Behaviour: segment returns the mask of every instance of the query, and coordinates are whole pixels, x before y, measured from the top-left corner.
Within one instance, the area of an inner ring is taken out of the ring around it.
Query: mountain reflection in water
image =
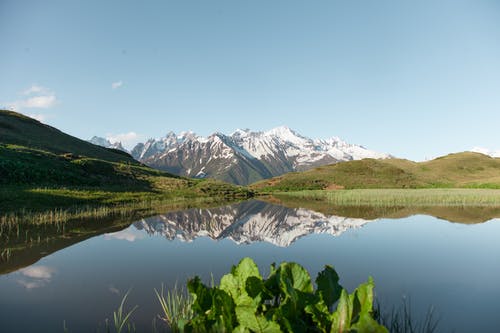
[[[55,252],[103,234],[126,240],[141,238],[147,235],[161,235],[170,240],[178,239],[189,242],[199,237],[209,237],[215,240],[228,238],[238,244],[249,244],[255,242],[265,242],[281,247],[287,247],[300,238],[311,234],[327,234],[338,236],[350,229],[359,228],[370,222],[380,219],[400,219],[415,215],[427,215],[452,222],[467,224],[481,223],[500,217],[500,207],[406,207],[336,206],[320,201],[297,200],[286,198],[271,198],[266,201],[252,200],[214,208],[194,208],[169,212],[134,222],[124,218],[107,221],[75,221],[66,223],[63,229],[56,225],[25,225],[21,234],[16,234],[15,230],[10,234],[4,232],[0,247],[9,250],[8,256],[0,256],[0,275],[9,273],[30,265]]]
[[[216,240],[228,238],[239,244],[246,244],[263,241],[282,247],[287,247],[301,237],[311,234],[329,234],[337,236],[352,228],[358,228],[371,221],[365,219],[344,217],[324,214],[301,208],[289,208],[256,200],[252,200],[234,205],[208,209],[192,209],[168,213],[149,218],[133,223],[135,228],[145,231],[149,234],[162,235],[170,240],[179,239],[186,241],[191,241],[199,237],[209,237]]]

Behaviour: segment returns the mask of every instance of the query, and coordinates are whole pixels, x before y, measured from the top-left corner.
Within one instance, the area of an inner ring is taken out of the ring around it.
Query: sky
[[[308,137],[317,138],[339,137],[349,142],[404,158],[421,160],[477,147],[500,150],[500,0],[346,1],[244,1],[232,0],[124,1],[58,1],[0,0],[0,106],[29,115],[79,138],[88,139],[95,135],[123,141],[129,148],[136,142],[163,136],[168,132],[191,130],[203,136],[219,131],[228,134],[239,128],[265,130],[285,125]]]

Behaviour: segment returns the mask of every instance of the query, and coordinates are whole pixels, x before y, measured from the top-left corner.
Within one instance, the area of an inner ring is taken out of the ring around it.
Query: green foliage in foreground
[[[302,266],[295,263],[282,262],[279,266],[272,265],[267,280],[260,275],[257,265],[249,258],[245,258],[226,275],[222,277],[219,286],[207,287],[196,277],[188,281],[187,286],[192,299],[192,319],[177,319],[172,329],[183,332],[337,332],[388,332],[386,328],[379,324],[373,317],[373,292],[374,284],[371,278],[350,294],[338,284],[339,278],[332,266],[328,266],[316,277],[316,290],[309,274]]]

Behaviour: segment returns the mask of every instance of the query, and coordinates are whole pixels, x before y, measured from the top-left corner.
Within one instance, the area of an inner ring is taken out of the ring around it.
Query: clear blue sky
[[[490,0],[368,1],[122,1],[36,1],[0,0],[0,105],[14,107],[21,112],[43,118],[45,122],[80,138],[136,133],[138,138],[159,137],[170,131],[192,130],[202,135],[220,131],[228,133],[239,127],[262,130],[285,124],[307,136],[321,138],[338,136],[350,142],[403,157],[418,160],[451,152],[467,150],[475,146],[500,149],[500,1]]]

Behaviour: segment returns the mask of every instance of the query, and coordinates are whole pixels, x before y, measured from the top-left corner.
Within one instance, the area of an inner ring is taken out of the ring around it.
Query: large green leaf
[[[331,327],[331,315],[328,308],[323,301],[324,300],[320,300],[316,303],[311,303],[306,306],[304,310],[311,316],[311,318],[321,332],[328,332]]]
[[[253,281],[257,280],[263,280],[260,274],[257,266],[251,258],[243,258],[237,266],[233,266],[230,274],[224,275],[221,279],[220,288],[226,292],[231,295],[235,303],[239,303],[238,302],[239,297],[247,295],[246,286],[247,288],[247,280],[252,277]],[[254,282],[251,286],[255,286]]]
[[[220,326],[225,328],[228,332],[232,331],[232,330],[236,323],[236,318],[234,310],[235,309],[235,305],[230,295],[224,291],[220,289],[216,288],[211,288],[212,296],[212,307],[210,313],[207,317],[216,321]]]
[[[331,333],[340,333],[349,332],[350,326],[351,326],[352,306],[349,296],[345,290],[342,290],[337,307],[337,309],[332,315],[332,320]]]
[[[334,270],[332,266],[326,265],[324,270],[319,273],[316,279],[317,289],[315,294],[319,295],[324,302],[327,307],[331,308],[335,302],[339,299],[342,289],[339,283],[339,277],[335,270]]]
[[[313,288],[309,273],[301,266],[295,263],[285,263],[281,264],[265,283],[265,288],[274,294],[275,305],[280,307],[273,312],[273,316],[281,325],[282,329],[294,332],[306,332],[309,320],[304,311],[304,309],[315,296],[312,292]]]
[[[365,283],[358,286],[355,291],[351,297],[353,305],[353,320],[356,321],[358,316],[365,314],[371,314],[373,309],[373,294],[374,284],[373,279],[369,276],[369,280]]]
[[[354,332],[361,333],[389,333],[389,331],[383,326],[373,319],[369,313],[362,313],[359,318],[360,319],[356,322],[358,323],[353,324],[351,328]]]
[[[232,273],[224,275],[221,279],[220,284],[220,289],[225,291],[226,292],[231,295],[234,300],[237,300],[241,292],[241,287],[238,280],[234,277]]]
[[[209,289],[203,284],[198,276],[197,276],[192,279],[188,280],[187,287],[193,299],[192,309],[196,313],[204,313],[211,309],[212,303],[212,297]]]
[[[260,303],[263,294],[267,292],[263,281],[255,276],[251,276],[247,278],[245,288],[247,294],[257,302]]]
[[[252,259],[248,257],[246,257],[241,260],[237,266],[233,266],[232,270],[232,274],[240,280],[240,281],[245,282],[248,277],[253,276],[255,277],[262,278],[259,272],[258,267]]]
[[[290,286],[294,289],[302,292],[309,293],[313,293],[313,287],[310,276],[306,269],[296,263],[284,263],[280,265],[280,283],[283,288],[283,285]]]
[[[356,290],[357,297],[360,303],[361,307],[361,313],[367,313],[372,311],[373,303],[373,293],[374,285],[373,278],[369,277],[369,281],[359,286]]]
[[[236,322],[236,318],[234,312],[234,303],[230,295],[224,291],[218,288],[209,288],[202,283],[198,276],[188,281],[188,289],[193,298],[192,309],[196,316],[186,326],[186,330],[201,331],[206,331],[213,330],[216,326],[218,331],[232,331],[233,327]]]
[[[307,332],[308,327],[303,306],[301,306],[302,303],[297,302],[290,298],[286,298],[284,302],[280,304],[277,314],[279,314],[279,321],[286,330],[296,333]]]
[[[240,330],[244,328],[251,330],[252,332],[263,333],[276,333],[281,332],[280,326],[275,322],[266,318],[266,317],[261,314],[256,314],[257,308],[252,300],[249,296],[240,298],[241,303],[237,305],[235,310]]]
[[[233,331],[233,333],[251,333],[249,329],[245,327],[241,326],[237,326]]]

